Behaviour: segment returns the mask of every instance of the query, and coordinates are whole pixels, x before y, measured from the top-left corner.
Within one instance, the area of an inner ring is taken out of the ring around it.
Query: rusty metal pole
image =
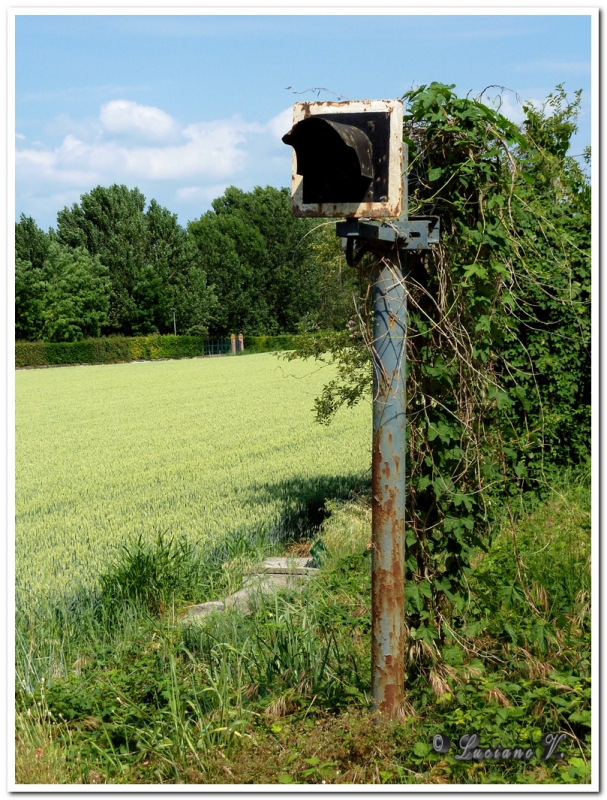
[[[373,278],[374,342],[373,456],[372,467],[372,700],[377,711],[389,717],[399,716],[402,712],[404,697],[404,666],[405,628],[404,624],[405,554],[405,446],[406,440],[405,401],[406,300],[403,277],[406,256],[395,248],[378,255]]]

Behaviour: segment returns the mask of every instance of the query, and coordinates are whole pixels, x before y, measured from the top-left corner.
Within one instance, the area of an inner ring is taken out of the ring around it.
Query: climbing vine
[[[527,120],[519,127],[478,99],[457,97],[452,86],[433,83],[405,94],[404,139],[409,149],[409,216],[439,216],[442,241],[429,252],[408,255],[404,279],[408,304],[407,375],[407,464],[406,599],[412,653],[423,660],[450,629],[468,599],[467,580],[473,555],[489,546],[494,525],[507,507],[512,523],[519,506],[541,492],[554,465],[580,463],[589,448],[590,286],[590,184],[577,159],[567,155],[580,104],[580,92],[571,103],[560,85],[541,108],[523,105]],[[318,420],[326,424],[341,406],[352,406],[371,393],[372,309],[368,290],[373,263],[370,258],[359,265],[355,311],[346,331],[306,337],[289,358],[311,358],[336,363],[337,374],[315,402]],[[525,590],[522,565],[518,577]]]

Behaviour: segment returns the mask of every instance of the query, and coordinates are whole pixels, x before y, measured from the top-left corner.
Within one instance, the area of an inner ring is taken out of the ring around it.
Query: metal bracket
[[[396,247],[400,249],[418,251],[430,249],[432,244],[438,244],[440,232],[440,222],[438,217],[424,217],[404,219],[400,218],[392,222],[356,219],[352,218],[336,224],[336,235],[342,238],[342,247],[346,252],[347,263],[351,266],[356,266],[362,257],[369,249],[379,247]]]

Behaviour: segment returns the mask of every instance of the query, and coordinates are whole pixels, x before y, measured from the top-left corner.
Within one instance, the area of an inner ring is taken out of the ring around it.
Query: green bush
[[[295,348],[298,336],[290,334],[282,334],[284,335],[250,336],[245,336],[244,339],[245,352],[254,353],[260,353],[276,351],[291,350]]]
[[[15,351],[15,364],[17,368],[67,364],[103,364],[166,358],[189,358],[204,355],[204,341],[203,337],[190,336],[153,335],[138,337],[114,337],[84,340],[76,342],[49,343],[45,342],[16,342]]]
[[[36,367],[54,365],[119,363],[140,360],[192,358],[204,355],[205,338],[197,336],[151,335],[135,337],[111,337],[59,343],[17,341],[15,345],[15,368]],[[273,336],[245,336],[245,353],[261,353],[293,349],[298,337],[293,335],[277,335]]]

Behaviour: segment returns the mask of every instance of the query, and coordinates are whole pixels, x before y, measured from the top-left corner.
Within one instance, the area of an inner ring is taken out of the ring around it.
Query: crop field
[[[140,535],[152,538],[163,532],[197,541],[234,536],[239,531],[271,528],[294,520],[310,506],[356,487],[370,468],[370,407],[367,403],[338,416],[333,425],[324,428],[314,421],[313,401],[332,372],[299,362],[286,363],[270,353],[243,357],[136,363],[23,371],[16,372],[16,568],[18,595],[23,591],[51,595],[77,584],[91,585],[122,543]]]

